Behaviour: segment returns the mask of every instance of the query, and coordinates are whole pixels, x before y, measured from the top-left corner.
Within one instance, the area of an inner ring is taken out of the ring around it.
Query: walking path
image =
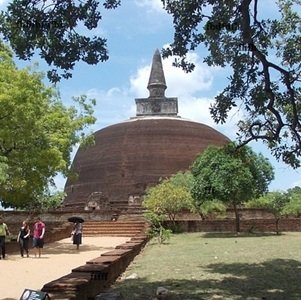
[[[83,237],[83,245],[80,245],[80,249],[76,250],[76,246],[72,244],[70,238],[65,239],[49,244],[45,244],[41,258],[35,258],[32,249],[29,258],[22,258],[19,253],[13,254],[7,253],[7,258],[4,260],[0,260],[0,300],[19,300],[25,288],[35,290],[40,290],[44,284],[70,273],[72,269],[78,266],[83,265],[89,260],[97,257],[101,254],[112,250],[118,245],[131,239],[127,237]]]

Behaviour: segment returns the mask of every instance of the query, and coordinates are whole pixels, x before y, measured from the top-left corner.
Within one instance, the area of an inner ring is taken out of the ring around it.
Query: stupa
[[[178,99],[165,97],[166,84],[160,52],[156,50],[154,54],[148,85],[149,97],[135,99],[136,105],[136,116],[125,121],[107,127],[94,132],[95,144],[85,149],[78,149],[71,167],[77,174],[77,181],[68,179],[65,186],[66,197],[64,201],[65,208],[101,209],[109,206],[118,209],[123,209],[134,203],[141,203],[147,188],[158,184],[161,178],[166,178],[180,171],[188,170],[196,157],[210,145],[223,145],[230,141],[227,137],[209,126],[181,118],[178,114]]]

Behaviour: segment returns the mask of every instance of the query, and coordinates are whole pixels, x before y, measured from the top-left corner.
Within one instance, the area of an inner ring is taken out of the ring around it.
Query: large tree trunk
[[[233,204],[234,211],[235,215],[235,219],[236,231],[238,234],[240,231],[240,218],[238,210],[236,204]]]

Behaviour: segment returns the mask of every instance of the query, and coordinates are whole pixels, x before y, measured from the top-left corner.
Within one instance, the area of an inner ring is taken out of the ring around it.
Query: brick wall
[[[146,244],[147,240],[146,236],[140,236],[138,235],[131,238],[131,240],[123,244],[116,246],[114,250],[101,254],[101,256],[86,262],[86,264],[73,269],[71,273],[45,284],[42,289],[42,291],[47,292],[51,299],[70,300],[91,300],[100,293],[109,288],[112,283],[124,272],[130,263]]]
[[[183,232],[216,232],[214,231],[223,232],[235,232],[235,219],[223,219],[221,220],[180,220],[176,221],[177,229]],[[255,232],[271,232],[275,231],[275,219],[241,219],[240,222],[240,227],[242,232],[246,232],[250,231]],[[301,218],[284,218],[279,221],[279,231],[301,231]],[[173,225],[171,221],[166,221],[166,226],[169,228],[173,228]]]

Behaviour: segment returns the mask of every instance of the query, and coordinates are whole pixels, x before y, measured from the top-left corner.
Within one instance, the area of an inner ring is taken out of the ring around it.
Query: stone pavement
[[[130,240],[130,237],[104,237],[83,237],[83,243],[78,251],[69,238],[65,239],[49,244],[45,244],[41,258],[35,258],[33,250],[30,250],[30,258],[22,258],[19,253],[9,254],[8,252],[6,260],[0,260],[0,300],[19,300],[25,288],[36,290],[40,290],[44,284],[70,273],[73,268],[83,265],[87,261],[97,257],[104,253],[112,250],[118,245]]]

